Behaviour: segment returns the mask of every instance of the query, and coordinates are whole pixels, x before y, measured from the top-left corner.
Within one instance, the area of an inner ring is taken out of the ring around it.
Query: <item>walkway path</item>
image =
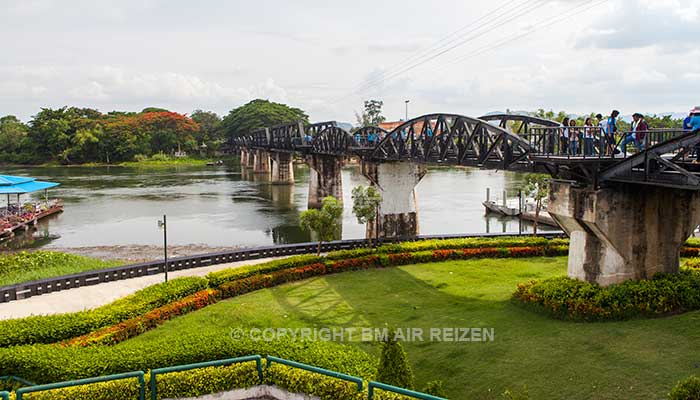
[[[163,281],[163,274],[153,275],[104,283],[56,292],[0,304],[0,320],[25,317],[32,315],[42,315],[74,312],[97,307],[106,304],[144,288]],[[261,263],[271,260],[275,258],[265,258],[256,260],[249,260],[169,272],[169,279],[186,276],[204,276],[210,272],[228,268]]]

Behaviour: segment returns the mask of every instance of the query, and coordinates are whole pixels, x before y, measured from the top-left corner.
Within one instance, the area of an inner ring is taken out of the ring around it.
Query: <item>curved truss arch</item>
[[[493,114],[479,117],[479,119],[490,122],[498,121],[498,126],[511,132],[521,135],[527,134],[532,126],[547,127],[557,127],[561,124],[552,120],[526,115],[516,114]]]
[[[372,159],[391,161],[408,160],[507,169],[519,164],[529,165],[528,155],[531,149],[527,141],[504,129],[479,119],[455,114],[428,114],[407,121],[390,132],[382,139],[372,152]]]
[[[358,145],[353,138],[353,136],[342,128],[335,126],[328,126],[317,134],[313,139],[312,144],[313,151],[317,153],[339,155],[348,155],[353,147],[357,147]]]

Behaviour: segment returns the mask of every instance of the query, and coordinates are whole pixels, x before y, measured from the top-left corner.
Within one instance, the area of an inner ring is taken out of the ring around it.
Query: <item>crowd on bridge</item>
[[[582,125],[578,125],[576,119],[565,117],[562,121],[560,127],[550,128],[547,134],[537,139],[544,147],[545,153],[563,155],[577,155],[590,156],[626,154],[633,152],[640,152],[649,146],[669,139],[674,132],[653,129],[647,122],[643,114],[639,113],[633,113],[630,129],[624,132],[619,129],[619,110],[613,110],[607,118],[598,113],[594,118],[586,117]],[[700,130],[700,105],[690,110],[688,117],[683,122],[683,130],[674,133]]]

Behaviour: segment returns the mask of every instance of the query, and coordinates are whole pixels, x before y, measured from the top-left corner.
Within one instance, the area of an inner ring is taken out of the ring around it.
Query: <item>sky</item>
[[[550,109],[582,114],[620,109],[623,114],[642,113],[686,112],[700,101],[700,0],[458,0],[322,1],[302,0],[288,1],[72,0],[0,0],[0,115],[15,115],[26,122],[43,107],[80,106],[100,109],[138,111],[151,105],[187,114],[198,108],[223,115],[257,97],[305,109],[311,121],[353,121],[367,99],[382,99],[387,120],[404,119],[407,99],[409,117],[438,112],[477,116],[493,111]]]

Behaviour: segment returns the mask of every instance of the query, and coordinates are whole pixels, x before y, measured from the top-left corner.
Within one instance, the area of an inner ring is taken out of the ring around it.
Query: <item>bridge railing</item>
[[[531,154],[537,157],[579,159],[620,159],[636,154],[650,147],[663,143],[688,132],[681,129],[652,129],[645,131],[619,131],[613,135],[609,135],[599,127],[585,126],[575,126],[573,127],[532,127],[523,137],[529,144],[531,148]]]

